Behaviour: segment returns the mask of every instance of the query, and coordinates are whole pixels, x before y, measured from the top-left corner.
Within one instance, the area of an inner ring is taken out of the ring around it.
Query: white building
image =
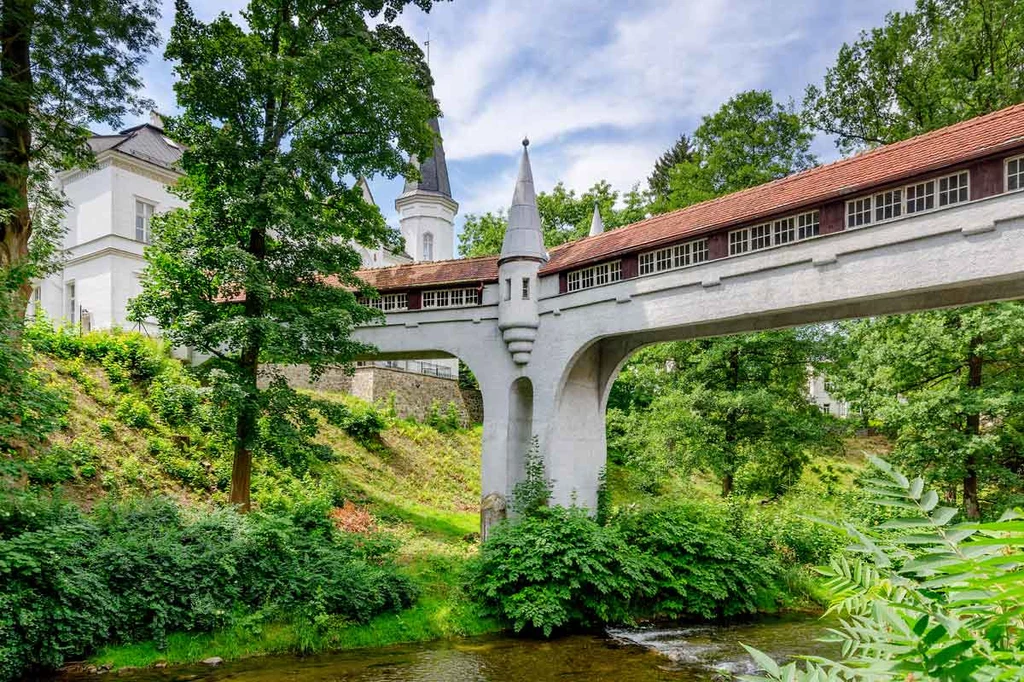
[[[141,275],[145,268],[144,249],[150,238],[150,223],[153,215],[185,205],[168,190],[182,176],[176,167],[183,150],[164,134],[160,117],[153,112],[148,123],[129,128],[115,135],[97,135],[87,141],[96,156],[93,168],[63,172],[54,180],[68,199],[64,238],[65,260],[63,269],[35,284],[28,312],[43,311],[52,321],[82,325],[83,330],[136,327],[128,318],[128,302],[141,291]],[[433,156],[421,164],[421,180],[407,182],[401,195],[395,200],[407,254],[358,247],[365,267],[371,268],[453,258],[454,220],[459,205],[452,199],[442,144],[438,138]],[[455,378],[458,364],[454,359],[429,362],[402,361],[399,368]],[[359,180],[366,200],[375,203],[366,182]],[[142,325],[142,331],[157,334],[156,327]],[[430,122],[434,132],[440,131],[436,119]]]
[[[849,404],[832,396],[829,390],[830,384],[825,376],[816,372],[812,368],[808,368],[808,399],[820,409],[827,414],[841,418],[849,417]]]

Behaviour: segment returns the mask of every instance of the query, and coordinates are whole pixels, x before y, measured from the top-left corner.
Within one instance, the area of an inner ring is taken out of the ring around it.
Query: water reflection
[[[654,682],[668,680],[679,682],[728,679],[731,673],[752,671],[748,658],[738,642],[743,641],[783,659],[799,654],[828,652],[812,640],[820,636],[825,628],[817,619],[803,615],[734,625],[661,628],[617,629],[604,636],[577,635],[548,641],[499,637],[355,651],[306,658],[280,657],[247,660],[214,668],[197,667],[130,672],[114,676],[121,682],[175,682],[198,681],[267,682],[274,681],[303,682],[563,682],[567,680],[586,680],[590,682]],[[63,682],[83,682],[94,677],[86,675],[64,675]]]

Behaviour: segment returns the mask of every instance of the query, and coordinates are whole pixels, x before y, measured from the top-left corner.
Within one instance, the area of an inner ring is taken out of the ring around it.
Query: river
[[[817,617],[794,614],[741,623],[612,629],[605,635],[576,635],[544,640],[499,636],[351,651],[321,656],[252,658],[215,667],[200,666],[125,672],[111,677],[121,682],[279,682],[564,682],[570,679],[591,682],[691,682],[730,679],[733,673],[751,673],[756,671],[740,642],[751,645],[783,661],[800,654],[835,654],[834,646],[814,641],[824,634],[825,626]],[[96,680],[95,675],[65,674],[58,679],[64,682]]]

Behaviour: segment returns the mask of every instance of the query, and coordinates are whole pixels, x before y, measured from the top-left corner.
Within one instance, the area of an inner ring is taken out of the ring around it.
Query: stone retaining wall
[[[341,370],[328,370],[315,382],[310,382],[308,366],[277,366],[292,387],[348,393],[372,403],[387,403],[393,393],[395,409],[400,417],[425,420],[430,413],[431,407],[436,404],[439,411],[444,414],[449,403],[454,403],[460,414],[464,424],[475,424],[483,422],[483,401],[479,391],[461,388],[456,380],[376,366],[357,367],[351,375]]]

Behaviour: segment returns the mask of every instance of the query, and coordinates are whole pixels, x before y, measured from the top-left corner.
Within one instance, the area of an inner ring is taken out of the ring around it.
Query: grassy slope
[[[420,587],[421,597],[415,606],[400,613],[381,616],[366,624],[327,623],[314,631],[287,623],[246,622],[225,631],[206,634],[180,633],[170,637],[163,651],[153,641],[104,649],[91,658],[93,663],[118,667],[195,662],[214,655],[226,659],[262,654],[351,648],[479,634],[498,630],[498,623],[483,617],[464,595],[460,584],[461,566],[477,549],[481,427],[444,433],[425,425],[395,419],[377,442],[366,448],[339,429],[324,424],[319,439],[334,450],[338,458],[315,473],[375,517],[378,528],[395,536],[400,542],[398,562]],[[87,508],[107,495],[165,494],[193,506],[224,501],[226,492],[215,487],[203,489],[181,483],[150,453],[149,442],[155,437],[173,438],[171,431],[159,423],[148,429],[134,429],[118,422],[114,412],[121,396],[112,389],[101,367],[44,359],[39,361],[52,371],[53,381],[67,392],[71,405],[66,427],[52,441],[68,447],[76,441],[88,443],[94,453],[95,476],[78,476],[62,485],[65,494]],[[203,462],[215,480],[218,462]],[[350,403],[359,402],[351,396],[324,396]],[[263,477],[262,485],[274,485],[273,480]],[[257,470],[253,485],[261,478]]]

